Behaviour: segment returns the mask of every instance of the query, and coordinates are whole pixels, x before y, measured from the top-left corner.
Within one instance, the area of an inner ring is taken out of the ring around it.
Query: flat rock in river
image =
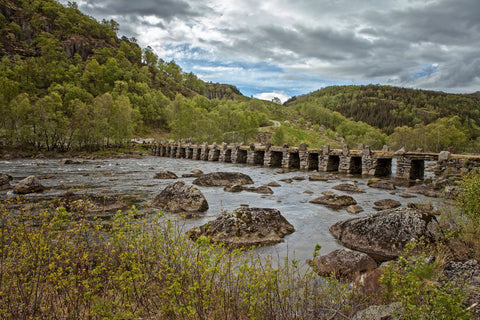
[[[327,194],[309,201],[311,203],[318,204],[322,204],[333,209],[339,209],[343,207],[357,204],[357,203],[351,196],[334,194],[333,193],[331,194]]]
[[[193,184],[204,186],[227,186],[238,185],[253,184],[253,180],[247,175],[239,172],[215,172],[211,173],[205,174],[193,181]]]
[[[347,182],[349,183],[344,183],[337,185],[331,188],[333,189],[341,191],[357,193],[365,193],[365,191],[359,188],[358,187],[354,182]]]
[[[159,172],[153,177],[156,179],[176,179],[179,177],[176,174],[170,171],[166,170],[163,170]]]

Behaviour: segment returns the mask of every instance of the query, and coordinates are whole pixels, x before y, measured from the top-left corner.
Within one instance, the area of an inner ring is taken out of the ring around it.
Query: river
[[[272,187],[273,195],[262,195],[248,192],[234,193],[225,192],[222,187],[199,187],[205,196],[210,206],[209,210],[197,217],[184,220],[186,229],[194,225],[201,225],[214,218],[222,211],[236,208],[243,204],[247,204],[251,207],[260,207],[277,208],[282,214],[297,229],[294,233],[286,237],[284,242],[273,246],[256,249],[261,254],[269,254],[282,257],[288,255],[297,259],[309,259],[317,243],[322,246],[321,255],[342,247],[329,232],[329,227],[338,221],[375,212],[372,208],[375,201],[388,198],[398,200],[405,206],[410,202],[433,203],[436,208],[439,200],[418,195],[412,199],[406,199],[399,196],[406,187],[399,187],[390,195],[391,191],[367,187],[368,178],[359,176],[345,175],[335,175],[335,179],[327,181],[308,181],[309,172],[295,171],[280,174],[278,168],[267,168],[259,166],[248,166],[244,164],[234,164],[148,156],[142,158],[87,160],[75,159],[82,163],[68,165],[60,164],[59,159],[34,159],[0,160],[0,171],[13,176],[12,186],[25,177],[32,175],[42,178],[41,182],[48,189],[40,194],[29,197],[53,198],[66,191],[56,187],[63,184],[66,188],[81,189],[78,193],[84,192],[93,193],[105,191],[119,195],[142,210],[148,210],[148,203],[169,184],[174,181],[154,179],[155,173],[161,170],[169,170],[179,175],[190,173],[192,169],[199,169],[206,173],[218,171],[237,171],[249,175],[257,187],[274,181],[279,183],[281,187]],[[352,215],[343,210],[333,210],[321,205],[308,203],[314,198],[320,196],[321,192],[329,190],[339,193],[345,193],[331,189],[335,184],[355,180],[358,186],[367,192],[350,194],[365,211],[357,215]],[[11,190],[0,191],[0,199],[14,196]],[[291,184],[279,180],[301,176],[306,180],[294,180]],[[191,183],[194,178],[179,178]],[[329,173],[318,173],[325,176]]]

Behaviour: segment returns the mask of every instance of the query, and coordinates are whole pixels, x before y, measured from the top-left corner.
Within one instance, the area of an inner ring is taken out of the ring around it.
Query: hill
[[[252,100],[243,96],[236,87],[229,85],[206,83],[192,73],[186,73],[173,61],[165,61],[157,56],[150,47],[142,49],[133,38],[117,37],[118,25],[114,20],[100,22],[81,13],[74,2],[64,6],[53,0],[0,0],[0,87],[0,110],[3,116],[0,120],[0,135],[5,145],[46,150],[97,149],[105,146],[123,144],[133,133],[153,135],[157,132],[177,132],[176,138],[186,138],[178,127],[180,114],[179,109],[192,107],[200,112],[189,112],[211,122],[213,118],[209,114],[225,104],[219,99],[231,99],[239,102]],[[247,116],[257,108],[232,106],[233,109],[242,109],[241,116]],[[248,124],[243,124],[244,130],[251,130],[250,126],[259,125],[251,115]],[[213,135],[204,136],[200,138],[214,139]],[[238,126],[241,121],[231,121]],[[213,127],[225,127],[209,124]]]
[[[396,127],[405,126],[412,127],[419,123],[428,124],[440,118],[458,115],[464,121],[473,120],[475,125],[480,125],[477,121],[480,121],[480,99],[474,95],[450,94],[442,92],[375,85],[365,86],[337,86],[327,87],[312,93],[290,99],[284,105],[292,107],[307,103],[318,105],[340,113],[346,117],[358,121],[362,121],[382,130],[385,134],[391,134]]]
[[[341,117],[368,125],[379,130],[390,137],[384,141],[394,147],[405,147],[409,149],[421,148],[426,150],[437,151],[451,147],[458,151],[475,152],[479,148],[480,126],[480,99],[475,95],[450,94],[442,92],[411,89],[387,86],[373,85],[365,86],[337,86],[327,87],[311,93],[290,99],[284,105],[299,112],[306,120],[335,130],[341,121],[334,117]]]

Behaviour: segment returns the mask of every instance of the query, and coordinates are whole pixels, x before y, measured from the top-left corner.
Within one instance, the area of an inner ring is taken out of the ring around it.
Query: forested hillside
[[[173,61],[166,61],[156,55],[150,47],[140,48],[135,39],[117,38],[118,25],[114,20],[100,22],[81,13],[73,1],[65,7],[54,0],[0,0],[0,132],[0,145],[31,150],[93,150],[126,144],[132,136],[155,137],[196,142],[254,142],[260,131],[268,131],[263,137],[271,137],[273,143],[297,145],[306,141],[312,148],[327,144],[337,147],[345,143],[352,147],[362,143],[378,149],[387,144],[395,149],[404,147],[408,150],[440,151],[448,148],[458,152],[480,152],[480,99],[478,94],[465,95],[373,85],[328,87],[306,95],[292,98],[283,105],[245,97],[234,86],[215,83],[206,83],[193,74],[185,72]],[[269,120],[275,120],[276,127],[260,128],[274,123]]]
[[[383,134],[389,135],[387,142],[394,147],[405,147],[410,150],[420,148],[432,151],[438,151],[452,146],[458,151],[478,151],[478,139],[480,135],[480,99],[474,94],[470,95],[450,94],[441,92],[409,89],[388,86],[368,85],[366,86],[338,86],[328,87],[303,96],[295,97],[286,102],[285,105],[298,111],[309,121],[329,127],[336,127],[338,120],[331,116],[336,112],[349,119],[380,129]]]
[[[234,86],[204,83],[192,73],[185,73],[174,61],[166,62],[155,55],[151,48],[141,49],[134,39],[116,38],[118,24],[113,20],[99,22],[81,13],[74,2],[65,7],[53,0],[0,0],[0,112],[0,136],[5,145],[48,150],[85,149],[90,150],[106,146],[123,144],[134,132],[152,135],[158,132],[173,132],[173,138],[190,138],[194,136],[209,141],[223,139],[221,132],[239,131],[238,139],[248,139],[258,126],[268,117],[256,111]],[[205,96],[212,98],[226,98],[239,101],[230,103],[225,100],[208,100]],[[195,123],[184,124],[191,116],[195,117]],[[264,105],[256,100],[250,103]]]

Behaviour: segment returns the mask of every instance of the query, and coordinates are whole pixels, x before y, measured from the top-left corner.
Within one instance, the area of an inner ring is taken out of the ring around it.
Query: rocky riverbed
[[[272,246],[256,249],[262,254],[272,254],[281,256],[294,253],[297,259],[310,259],[316,243],[322,246],[321,255],[343,247],[330,233],[329,228],[337,222],[355,217],[367,216],[375,211],[375,202],[384,199],[390,199],[398,202],[402,208],[413,201],[431,205],[436,209],[444,200],[427,195],[437,195],[440,189],[430,193],[421,188],[421,194],[413,193],[416,189],[409,189],[413,198],[402,197],[410,186],[403,181],[388,181],[396,186],[383,189],[377,184],[373,187],[368,186],[369,180],[360,176],[340,175],[325,173],[314,173],[315,179],[309,179],[313,172],[292,171],[288,173],[281,169],[248,166],[244,165],[146,156],[141,158],[86,160],[74,158],[69,161],[58,159],[18,159],[0,160],[0,171],[12,177],[3,179],[10,185],[0,190],[0,199],[17,197],[13,188],[22,180],[30,176],[36,176],[44,187],[44,191],[22,195],[27,202],[45,198],[49,199],[67,196],[88,194],[109,196],[118,196],[129,205],[135,204],[139,210],[148,214],[160,210],[151,205],[154,198],[175,181],[184,181],[191,184],[198,178],[200,172],[208,173],[217,172],[240,172],[251,177],[253,181],[245,191],[233,192],[225,191],[224,186],[195,185],[204,195],[208,203],[208,210],[199,213],[188,219],[176,214],[185,224],[185,230],[213,221],[222,211],[235,209],[242,206],[278,209],[284,218],[293,225],[295,232],[286,236],[281,243]],[[357,214],[350,213],[342,206],[338,208],[309,202],[333,190],[335,194],[351,196],[364,211]],[[339,190],[333,187],[342,184],[355,185],[357,192]],[[178,179],[161,179],[156,173],[170,171],[176,175]],[[272,184],[271,193],[257,193],[254,189]]]

